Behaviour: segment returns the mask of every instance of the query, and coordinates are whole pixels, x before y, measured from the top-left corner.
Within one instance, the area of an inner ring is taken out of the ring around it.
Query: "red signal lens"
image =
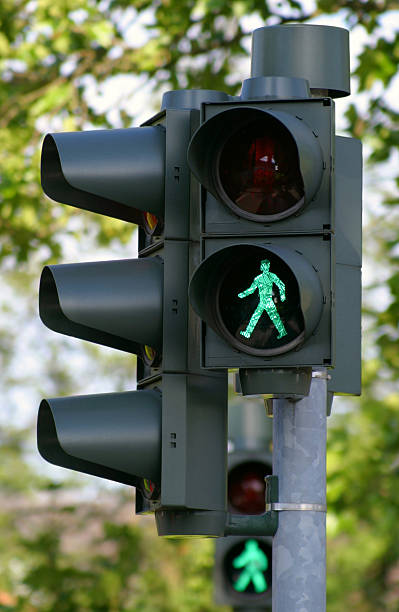
[[[279,166],[276,160],[276,142],[267,136],[263,138],[256,138],[251,145],[248,153],[252,167],[252,183],[254,190],[265,191],[272,191],[274,184],[278,178]]]
[[[304,205],[304,186],[299,164],[298,150],[294,138],[286,127],[279,121],[270,115],[266,115],[261,119],[253,120],[242,125],[225,141],[219,156],[219,189],[224,200],[236,213],[250,219],[259,221],[276,220],[291,215]]]
[[[269,473],[268,468],[265,464],[257,462],[249,462],[238,465],[230,471],[228,479],[228,499],[230,510],[234,513],[252,515],[261,514],[265,512],[265,476]]]

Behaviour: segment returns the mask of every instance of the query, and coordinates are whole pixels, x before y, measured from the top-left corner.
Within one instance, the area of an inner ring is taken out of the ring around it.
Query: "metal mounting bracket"
[[[306,511],[323,512],[327,512],[327,507],[325,504],[309,503],[289,503],[280,502],[276,503],[271,503],[266,505],[266,511],[273,511],[277,512],[286,511]]]
[[[224,535],[245,535],[272,536],[276,533],[278,526],[278,512],[273,509],[267,509],[278,503],[278,476],[269,475],[265,478],[266,484],[266,512],[261,515],[241,515],[228,513],[226,519],[226,523]]]

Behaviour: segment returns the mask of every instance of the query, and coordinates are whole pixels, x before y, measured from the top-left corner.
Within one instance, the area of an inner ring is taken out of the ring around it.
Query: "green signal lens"
[[[235,257],[233,253],[219,286],[217,306],[221,325],[228,334],[230,342],[246,352],[257,354],[272,352],[276,354],[290,349],[302,340],[304,332],[304,320],[301,307],[298,283],[290,267],[279,257],[272,252],[262,248],[248,246],[244,252],[241,248]]]
[[[286,247],[287,238],[277,237],[266,243],[255,237],[251,242],[233,243],[210,254],[199,266],[192,277],[189,290],[190,302],[197,313],[232,349],[257,357],[272,357],[290,352],[297,348],[314,333],[323,314],[323,308],[329,299],[327,287],[323,287],[315,259],[309,260],[305,254],[296,249]],[[231,353],[229,365],[243,367],[243,361]],[[314,244],[321,239],[316,236]],[[219,358],[214,355],[216,364]]]
[[[244,592],[252,581],[255,593],[262,593],[266,591],[268,587],[263,573],[268,567],[268,559],[264,552],[259,547],[257,541],[253,540],[248,540],[245,544],[244,551],[233,560],[233,567],[238,568],[242,570],[239,576],[233,585],[234,589],[240,592]]]
[[[272,549],[269,543],[265,540],[252,539],[243,539],[230,549],[225,558],[224,564],[225,568],[226,576],[233,590],[244,595],[255,598],[271,592],[272,570],[271,566],[272,556]]]
[[[263,313],[267,314],[273,323],[279,333],[277,340],[287,335],[287,332],[275,305],[273,298],[273,286],[276,285],[279,291],[281,301],[285,301],[285,284],[277,275],[270,272],[270,261],[264,258],[260,263],[261,274],[255,277],[250,287],[243,292],[238,294],[238,298],[244,298],[258,289],[259,303],[254,312],[245,330],[241,330],[240,334],[246,338],[250,338],[259,320]]]

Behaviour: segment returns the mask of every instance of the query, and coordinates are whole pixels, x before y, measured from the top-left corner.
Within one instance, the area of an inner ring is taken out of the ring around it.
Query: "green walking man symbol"
[[[245,544],[244,551],[237,557],[233,561],[233,567],[237,569],[244,568],[233,585],[235,590],[239,592],[244,592],[252,581],[255,593],[262,593],[266,591],[268,587],[267,582],[263,573],[268,569],[268,559],[265,553],[259,547],[258,543],[254,540],[248,540]]]
[[[270,260],[264,259],[260,263],[261,274],[255,277],[250,287],[244,291],[238,294],[238,298],[243,298],[253,293],[258,289],[259,297],[259,303],[252,316],[245,330],[239,333],[249,339],[264,310],[267,313],[279,333],[277,340],[285,336],[287,332],[274,303],[272,295],[273,286],[274,284],[278,287],[281,301],[285,301],[286,297],[285,292],[285,284],[277,275],[269,271],[270,265]]]

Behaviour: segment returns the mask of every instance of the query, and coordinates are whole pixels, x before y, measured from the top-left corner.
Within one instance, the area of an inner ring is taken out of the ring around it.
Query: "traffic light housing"
[[[334,365],[334,243],[334,107],[331,98],[289,100],[245,101],[203,105],[202,123],[191,140],[188,156],[190,167],[205,188],[202,201],[202,260],[189,285],[191,304],[207,325],[202,350],[202,365],[206,368],[313,367]]]
[[[39,294],[39,306],[41,319],[51,330],[137,355],[137,390],[125,392],[42,400],[38,417],[38,448],[44,458],[57,465],[136,486],[136,512],[154,512],[159,535],[221,535],[224,531],[226,512],[227,385],[225,372],[214,373],[201,370],[199,362],[199,323],[189,310],[188,283],[198,247],[195,224],[197,193],[192,189],[186,158],[188,143],[198,122],[199,111],[174,101],[171,109],[167,103],[162,111],[141,127],[122,130],[105,130],[47,135],[43,143],[41,172],[43,189],[53,199],[83,209],[138,224],[139,257],[135,259],[46,266],[42,272]],[[225,94],[202,92],[207,97],[227,98]],[[202,442],[207,439],[207,456],[203,457]]]
[[[248,516],[261,516],[265,511],[265,477],[272,473],[271,439],[272,435],[271,420],[266,417],[262,400],[237,399],[229,404],[229,432],[228,483],[227,489],[228,511],[235,515]],[[214,599],[217,604],[232,606],[236,609],[267,608],[271,607],[272,586],[272,538],[258,535],[220,537],[215,544],[214,571]]]
[[[42,182],[45,192],[54,200],[138,225],[138,259],[49,266],[42,273],[39,302],[42,321],[55,331],[137,355],[137,389],[123,393],[42,400],[38,421],[38,447],[44,457],[59,465],[136,486],[136,512],[155,512],[159,535],[219,535],[245,532],[242,522],[227,513],[226,489],[227,405],[227,369],[238,369],[244,394],[280,395],[305,395],[313,368],[330,367],[329,392],[359,393],[360,381],[361,151],[358,141],[335,136],[333,97],[348,94],[349,67],[343,61],[347,32],[337,28],[303,25],[265,28],[255,32],[251,79],[244,81],[240,98],[209,90],[176,90],[163,95],[162,111],[138,128],[47,135],[42,146]],[[277,527],[274,514],[247,527],[252,534],[270,524],[269,534]],[[274,49],[287,43],[297,52],[274,54]],[[307,51],[300,61],[301,44]],[[269,488],[275,497],[276,481]]]
[[[187,162],[203,188],[201,196],[201,260],[190,281],[190,302],[203,321],[201,363],[205,369],[238,368],[241,387],[245,394],[261,393],[269,396],[298,398],[308,394],[312,368],[328,368],[329,393],[360,394],[361,286],[361,144],[356,140],[335,135],[334,99],[350,94],[349,47],[348,31],[340,28],[302,24],[258,28],[253,34],[251,78],[244,80],[241,96],[230,101],[203,103],[200,125],[190,143]]]

